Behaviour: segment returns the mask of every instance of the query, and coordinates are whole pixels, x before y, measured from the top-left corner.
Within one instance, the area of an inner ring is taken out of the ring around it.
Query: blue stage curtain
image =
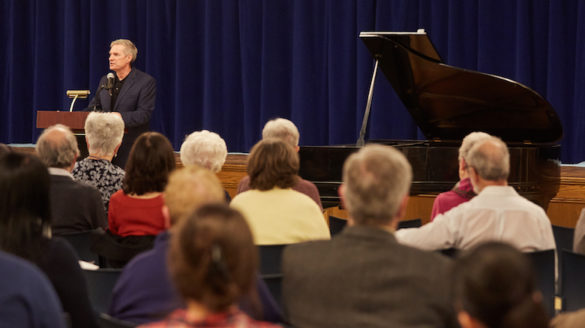
[[[195,130],[206,129],[219,133],[226,141],[230,151],[247,151],[259,139],[263,125],[268,119],[279,116],[291,119],[300,128],[302,145],[353,144],[358,136],[374,62],[358,37],[361,31],[414,31],[424,27],[447,64],[502,76],[518,81],[532,88],[548,99],[559,114],[564,126],[562,162],[573,163],[585,160],[585,38],[585,1],[573,0],[317,0],[0,0],[0,143],[34,143],[39,133],[35,126],[35,110],[68,109],[69,101],[64,94],[66,89],[89,89],[94,93],[101,76],[107,73],[109,42],[118,38],[129,38],[135,42],[139,50],[135,66],[157,78],[157,105],[151,128],[168,135],[177,150],[186,135]],[[383,75],[378,74],[368,135],[369,139],[425,139]],[[85,107],[88,101],[78,101],[77,109]]]

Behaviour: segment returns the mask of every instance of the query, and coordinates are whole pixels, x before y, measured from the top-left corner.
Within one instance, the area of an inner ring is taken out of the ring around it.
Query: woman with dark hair
[[[455,304],[458,315],[459,322],[462,328],[548,328],[548,319],[541,301],[543,296],[535,287],[535,278],[531,264],[524,254],[512,246],[501,242],[490,242],[480,245],[462,256],[455,263]]]
[[[97,323],[88,297],[86,284],[75,254],[73,250],[66,241],[58,238],[51,239],[51,217],[49,205],[49,189],[50,179],[47,167],[35,156],[17,152],[9,152],[0,156],[0,249],[18,256],[36,264],[47,276],[51,282],[61,301],[64,311],[68,313],[73,327],[96,327]]]
[[[188,217],[178,223],[172,236],[168,260],[170,274],[177,291],[184,301],[185,308],[173,312],[165,320],[147,325],[142,327],[256,327],[260,328],[281,327],[273,324],[255,321],[238,309],[237,303],[243,297],[252,293],[255,287],[256,270],[258,263],[257,250],[254,246],[251,233],[241,213],[222,204],[205,205]]]
[[[320,208],[313,200],[306,195],[292,189],[298,179],[299,161],[298,154],[292,146],[278,139],[267,138],[260,141],[252,149],[248,159],[247,171],[250,178],[250,190],[239,194],[229,204],[243,213],[252,231],[257,245],[286,244],[318,239],[330,239],[330,233]]]
[[[175,168],[175,160],[174,151],[170,142],[165,136],[156,132],[145,132],[138,137],[131,149],[125,169],[126,173],[123,182],[122,189],[114,193],[110,199],[108,215],[108,235],[94,250],[109,260],[109,265],[115,267],[121,267],[137,254],[152,247],[155,236],[168,228],[169,224],[164,218],[162,211],[164,205],[163,192],[168,180],[169,175]]]

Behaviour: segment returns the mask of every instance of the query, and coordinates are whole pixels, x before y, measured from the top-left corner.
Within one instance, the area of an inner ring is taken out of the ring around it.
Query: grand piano
[[[337,190],[341,182],[342,168],[345,159],[362,145],[369,114],[375,73],[379,67],[425,136],[427,140],[371,140],[367,141],[392,145],[404,153],[413,167],[413,179],[411,195],[440,193],[451,189],[458,180],[458,149],[464,136],[473,131],[483,131],[502,138],[509,146],[511,167],[508,181],[520,194],[547,209],[549,202],[558,191],[560,176],[560,142],[563,132],[559,117],[550,104],[536,92],[517,82],[501,77],[451,66],[444,63],[426,33],[420,30],[414,33],[396,32],[361,32],[360,37],[376,62],[370,93],[359,140],[356,145],[320,146],[304,146],[300,148],[300,176],[316,184],[319,190],[324,207],[339,206]]]

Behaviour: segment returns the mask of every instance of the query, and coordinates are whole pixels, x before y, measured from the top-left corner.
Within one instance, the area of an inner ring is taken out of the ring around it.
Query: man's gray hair
[[[119,39],[112,41],[110,45],[110,48],[114,46],[115,45],[121,45],[123,46],[125,50],[124,52],[127,56],[129,53],[132,57],[131,62],[134,63],[135,59],[136,61],[138,51],[136,47],[133,42],[127,39]]]
[[[293,122],[287,119],[281,118],[277,118],[271,120],[266,123],[263,129],[262,134],[262,139],[272,138],[276,138],[282,140],[286,142],[294,147],[297,147],[299,142],[299,132],[297,128]]]
[[[67,126],[60,124],[56,124],[44,130],[37,140],[36,151],[40,158],[48,167],[65,168],[71,166],[79,155],[78,145],[75,137],[71,131]]]
[[[180,157],[183,165],[198,165],[207,168],[216,173],[220,171],[227,157],[227,147],[225,141],[216,133],[205,130],[194,132],[188,136],[187,136],[180,149]]]
[[[473,146],[475,143],[481,140],[491,137],[492,136],[484,132],[472,132],[465,136],[459,149],[459,154],[458,158],[459,160],[463,159],[467,162],[466,158],[467,158],[469,151]]]
[[[478,175],[483,179],[491,181],[507,180],[509,174],[510,162],[510,158],[509,151],[505,143],[499,138],[491,136],[491,137],[478,141],[470,150],[466,161],[468,166],[475,169]]]
[[[400,208],[401,201],[408,195],[412,179],[412,169],[407,159],[401,152],[390,146],[378,145],[367,145],[358,152],[353,154],[346,160],[343,170],[343,181],[345,185],[345,203],[351,216],[356,224],[367,225],[386,225],[394,220]]]
[[[116,147],[121,143],[124,132],[124,123],[122,118],[118,114],[105,112],[106,113],[91,112],[88,116],[85,122],[85,132],[89,145],[89,153],[99,156],[106,156],[113,155]]]

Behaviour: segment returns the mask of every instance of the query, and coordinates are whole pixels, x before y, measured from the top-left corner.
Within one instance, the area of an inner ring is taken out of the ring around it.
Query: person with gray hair
[[[150,120],[155,107],[156,87],[156,82],[154,78],[134,67],[138,50],[132,41],[125,39],[111,41],[109,55],[109,69],[114,72],[102,77],[94,97],[89,103],[88,111],[118,112],[121,116],[128,131],[118,151],[118,156],[111,161],[124,169],[132,145],[139,135],[150,130]]]
[[[508,185],[507,180],[509,174],[510,156],[506,144],[500,139],[496,137],[490,137],[473,144],[466,159],[468,173],[475,192],[479,194],[468,202],[462,204],[443,214],[437,216],[434,221],[420,228],[404,229],[397,232],[397,238],[402,243],[424,249],[434,250],[451,248],[462,249],[468,249],[480,243],[491,240],[508,242],[524,252],[552,249],[556,249],[551,223],[545,212],[542,208],[519,195],[514,188]]]
[[[381,145],[367,145],[346,159],[343,169],[343,183],[339,193],[347,208],[350,218],[347,227],[330,241],[318,241],[287,246],[283,255],[283,305],[291,326],[299,327],[457,327],[448,281],[450,270],[450,260],[440,255],[399,244],[394,236],[398,222],[404,218],[412,177],[412,169],[404,155],[393,147]],[[431,267],[434,274],[428,274]]]
[[[200,131],[196,131],[187,136],[180,149],[180,158],[184,166],[197,165],[208,169],[215,173],[219,172],[225,162],[227,155],[227,147],[225,141],[216,133],[205,130]]]
[[[273,138],[276,139],[281,140],[290,145],[298,152],[299,148],[298,144],[300,135],[298,129],[292,121],[282,118],[276,118],[268,121],[265,125],[262,132],[262,140]],[[319,192],[316,186],[311,182],[303,179],[300,176],[296,183],[292,188],[294,190],[302,193],[308,196],[316,202],[322,210],[323,208],[320,198]],[[237,194],[250,190],[250,176],[245,176],[239,183],[237,189]]]
[[[75,137],[69,128],[61,124],[57,124],[44,130],[36,143],[36,152],[44,164],[48,166],[51,179],[50,186],[50,203],[52,222],[52,233],[58,235],[107,227],[106,216],[99,192],[96,188],[74,180],[71,173],[75,165],[79,152],[77,142]]]
[[[276,118],[268,121],[265,125],[262,132],[262,139],[272,138],[276,138],[284,141],[288,143],[292,146],[298,151],[299,147],[298,145],[300,136],[297,128],[292,121],[282,118]]]
[[[476,195],[471,184],[466,168],[466,158],[471,147],[478,141],[491,136],[489,134],[482,132],[472,132],[463,139],[458,154],[458,164],[460,181],[449,191],[441,193],[435,198],[432,209],[430,220],[433,221],[434,217],[447,211],[454,207],[471,199]]]
[[[122,184],[125,173],[123,169],[111,163],[117,152],[121,144],[124,132],[124,123],[121,117],[114,113],[105,113],[91,112],[88,116],[85,122],[85,126],[86,142],[88,147],[89,153],[88,157],[76,163],[72,173],[75,180],[88,184],[97,188],[100,192],[105,211],[107,216],[108,207],[111,195],[122,188]]]

